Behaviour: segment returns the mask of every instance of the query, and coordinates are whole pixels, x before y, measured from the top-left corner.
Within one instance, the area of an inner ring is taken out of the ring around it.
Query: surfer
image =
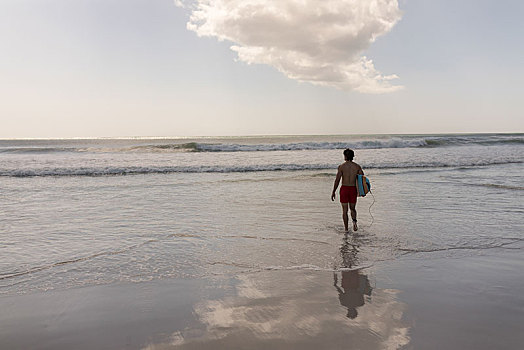
[[[358,174],[365,175],[360,165],[354,162],[353,163],[354,151],[350,149],[345,149],[343,153],[345,161],[343,164],[339,165],[338,170],[334,184],[331,200],[334,201],[336,195],[335,193],[339,185],[341,178],[342,180],[342,185],[340,189],[340,202],[342,206],[344,226],[346,232],[349,231],[348,224],[348,207],[350,210],[353,223],[353,230],[358,231],[356,205],[357,197],[357,190],[356,183]]]

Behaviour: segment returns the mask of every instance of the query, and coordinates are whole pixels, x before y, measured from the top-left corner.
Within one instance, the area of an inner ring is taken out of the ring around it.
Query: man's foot
[[[358,230],[357,221],[353,221],[353,231],[357,231]]]

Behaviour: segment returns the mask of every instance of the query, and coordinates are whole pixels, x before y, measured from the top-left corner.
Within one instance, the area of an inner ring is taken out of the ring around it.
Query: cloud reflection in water
[[[194,305],[194,312],[200,323],[200,327],[175,332],[167,343],[146,346],[148,350],[159,349],[288,349],[292,348],[305,349],[337,349],[341,348],[370,349],[397,349],[409,343],[408,326],[402,319],[405,305],[397,300],[396,296],[399,291],[387,289],[371,289],[368,278],[362,271],[346,271],[349,275],[342,274],[342,292],[351,294],[341,307],[342,300],[333,289],[333,277],[331,273],[318,271],[267,271],[238,276],[237,295],[226,297],[221,300],[207,300]],[[357,314],[351,318],[347,317],[348,304]],[[348,283],[344,282],[345,277],[349,278]],[[353,289],[356,280],[358,287]]]

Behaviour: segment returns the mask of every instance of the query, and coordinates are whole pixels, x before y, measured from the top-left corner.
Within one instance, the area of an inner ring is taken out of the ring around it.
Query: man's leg
[[[343,215],[343,220],[345,228],[345,231],[348,231],[348,203],[341,203],[342,207]]]
[[[349,203],[350,209],[351,211],[351,215],[353,223],[353,230],[356,231],[358,230],[357,221],[356,203]],[[346,229],[347,231],[347,226]]]

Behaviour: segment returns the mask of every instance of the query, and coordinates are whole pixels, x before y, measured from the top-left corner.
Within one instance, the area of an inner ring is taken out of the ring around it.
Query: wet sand
[[[235,276],[198,279],[181,279],[96,286],[0,297],[0,349],[278,349],[519,349],[524,342],[521,326],[524,319],[524,282],[522,278],[524,263],[519,250],[491,249],[470,257],[427,259],[401,259],[377,264],[369,269],[339,272],[299,270],[246,273]]]
[[[402,289],[399,300],[406,303],[407,307],[405,317],[410,326],[410,348],[417,349],[520,349],[524,343],[524,334],[521,329],[524,319],[524,281],[521,274],[524,269],[524,261],[520,249],[487,249],[473,256],[460,258],[446,257],[413,264],[414,260],[399,261],[379,272],[376,279],[383,279],[386,285],[395,286]]]

